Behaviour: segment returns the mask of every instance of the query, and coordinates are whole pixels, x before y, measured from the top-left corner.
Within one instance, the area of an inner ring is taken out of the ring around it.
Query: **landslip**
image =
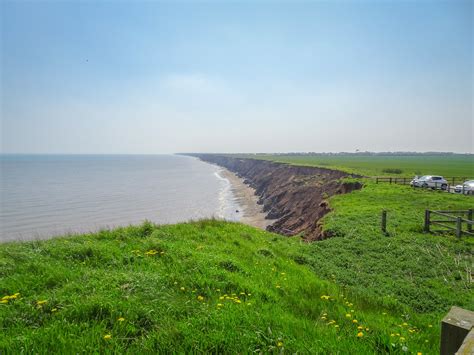
[[[269,219],[277,219],[266,230],[289,236],[301,234],[305,240],[310,241],[324,239],[331,236],[330,232],[323,231],[321,222],[321,218],[331,211],[327,199],[331,196],[346,193],[362,188],[362,184],[358,182],[343,181],[342,178],[349,177],[359,177],[341,171],[315,167],[298,166],[255,159],[246,159],[214,154],[190,154],[204,161],[218,165],[227,169],[245,179],[244,182],[254,189],[259,197],[258,203],[263,205],[263,209]]]

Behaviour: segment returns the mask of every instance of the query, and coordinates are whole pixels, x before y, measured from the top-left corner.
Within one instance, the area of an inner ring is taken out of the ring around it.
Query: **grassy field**
[[[143,225],[72,237],[22,243],[0,244],[0,353],[76,353],[81,352],[124,353],[188,352],[239,353],[258,352],[390,354],[435,354],[439,352],[440,320],[452,305],[474,310],[472,275],[474,242],[472,238],[422,233],[424,209],[466,209],[474,206],[472,197],[388,184],[376,184],[370,179],[360,179],[365,183],[362,190],[328,199],[332,210],[324,219],[324,229],[335,237],[307,245],[298,237],[288,238],[242,225],[211,220],[166,226]],[[388,211],[388,236],[382,235],[379,225],[382,208]]]
[[[388,294],[374,292],[353,292],[341,282],[344,273],[336,269],[346,252],[330,255],[334,266],[331,270],[318,270],[318,256],[313,254],[317,251],[327,251],[332,241],[337,249],[342,238],[336,238],[320,244],[306,245],[297,238],[287,238],[238,224],[215,221],[203,221],[194,223],[158,227],[148,224],[75,237],[32,242],[2,244],[0,251],[0,293],[5,296],[0,306],[0,353],[31,353],[122,352],[133,353],[176,352],[215,352],[224,353],[261,352],[346,353],[436,353],[438,348],[439,328],[437,315],[426,309],[414,311],[410,300],[387,301]],[[442,244],[442,250],[452,243],[462,249],[460,242],[449,239],[424,246],[433,252],[430,272],[437,289],[449,293],[452,288],[462,288],[465,280],[454,277],[455,272],[464,273],[463,267],[452,260],[440,267],[433,260],[438,258],[436,244]],[[407,264],[396,282],[419,277],[411,265],[418,264],[407,255],[399,255],[400,261]],[[361,263],[346,266],[346,277],[359,277]],[[460,305],[466,304],[466,293],[452,295]],[[449,266],[453,275],[445,285],[442,280],[446,270]],[[428,301],[432,295],[419,291],[419,302]],[[431,285],[420,284],[415,287],[420,290],[430,289]],[[384,264],[385,257],[379,256]]]
[[[335,155],[331,156],[319,155],[310,156],[278,155],[261,155],[246,155],[246,157],[269,160],[299,165],[326,167],[350,172],[360,174],[366,176],[382,176],[386,175],[393,176],[399,175],[409,177],[416,175],[443,175],[449,177],[461,177],[474,178],[474,155],[457,155],[441,156],[437,155],[389,156]],[[402,170],[396,174],[390,171],[397,169]]]

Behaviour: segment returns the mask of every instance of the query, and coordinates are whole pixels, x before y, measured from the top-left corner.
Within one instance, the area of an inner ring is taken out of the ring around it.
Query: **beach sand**
[[[244,183],[244,180],[228,170],[222,167],[221,175],[230,181],[232,192],[235,197],[237,202],[241,206],[241,210],[238,212],[242,214],[240,217],[240,222],[249,225],[259,228],[264,229],[276,220],[265,219],[266,213],[263,212],[263,206],[256,204],[259,198],[255,194],[255,190]]]

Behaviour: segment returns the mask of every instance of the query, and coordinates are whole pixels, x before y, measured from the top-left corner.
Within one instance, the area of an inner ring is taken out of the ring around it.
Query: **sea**
[[[56,236],[90,232],[133,224],[138,224],[146,220],[159,224],[167,224],[213,217],[237,222],[240,218],[240,206],[233,195],[230,182],[223,177],[221,168],[201,161],[193,157],[178,155],[0,155],[0,242],[19,240],[44,239]]]

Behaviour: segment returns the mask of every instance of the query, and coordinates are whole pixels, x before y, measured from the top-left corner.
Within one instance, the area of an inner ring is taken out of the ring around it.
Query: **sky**
[[[383,1],[286,1],[204,2],[182,1],[169,2],[111,1],[5,1],[1,2],[1,70],[0,75],[1,153],[155,154],[183,152],[300,152],[379,151],[445,151],[474,153],[473,96],[473,6],[471,1]]]

